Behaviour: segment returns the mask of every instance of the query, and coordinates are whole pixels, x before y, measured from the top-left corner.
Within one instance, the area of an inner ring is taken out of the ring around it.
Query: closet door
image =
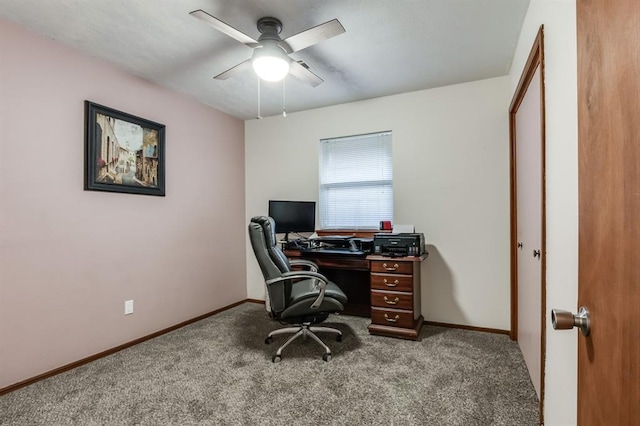
[[[511,338],[518,342],[540,402],[540,424],[544,422],[544,372],[546,288],[545,271],[545,232],[545,100],[544,77],[544,30],[540,27],[514,95],[510,108],[511,195]]]
[[[516,115],[516,126],[517,130],[516,147],[517,217],[517,242],[518,320],[517,339],[537,393],[541,396],[541,358],[542,272],[541,268],[542,224],[542,167],[540,72],[538,68],[532,79]]]

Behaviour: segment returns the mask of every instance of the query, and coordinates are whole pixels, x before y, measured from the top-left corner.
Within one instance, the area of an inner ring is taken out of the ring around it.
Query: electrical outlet
[[[134,301],[132,300],[126,300],[125,303],[124,314],[127,315],[132,314],[134,310]]]

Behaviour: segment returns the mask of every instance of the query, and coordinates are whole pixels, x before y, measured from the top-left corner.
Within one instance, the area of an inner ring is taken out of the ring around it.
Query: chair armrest
[[[269,285],[278,282],[291,279],[299,279],[311,278],[315,280],[316,286],[320,289],[320,293],[316,299],[310,307],[313,309],[318,309],[322,302],[324,298],[326,287],[328,283],[328,279],[323,275],[316,272],[308,271],[293,271],[284,273],[279,277],[274,278],[266,281],[266,284]]]
[[[325,286],[329,282],[327,278],[323,275],[316,272],[308,271],[292,271],[284,273],[280,276],[266,281],[267,286],[273,283],[283,281],[283,280],[294,279],[301,278],[299,279],[312,278],[321,281]]]
[[[289,261],[290,265],[295,266],[299,265],[302,266],[306,266],[310,269],[309,270],[313,272],[318,272],[319,268],[317,264],[311,261],[302,259],[290,259]]]

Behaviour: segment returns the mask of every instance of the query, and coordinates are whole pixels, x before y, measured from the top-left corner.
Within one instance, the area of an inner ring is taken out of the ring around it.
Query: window
[[[319,216],[321,229],[378,229],[380,220],[393,220],[393,181],[392,158],[392,133],[389,131],[378,133],[320,140],[320,161]]]

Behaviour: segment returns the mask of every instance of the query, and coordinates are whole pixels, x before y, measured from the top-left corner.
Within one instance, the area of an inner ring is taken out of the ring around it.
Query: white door
[[[542,292],[541,288],[542,278],[541,268],[542,226],[542,155],[540,71],[538,66],[516,114],[516,127],[517,131],[516,144],[517,216],[517,240],[518,244],[517,257],[518,302],[517,307],[518,319],[517,338],[534,386],[539,398],[541,394],[541,338]]]

